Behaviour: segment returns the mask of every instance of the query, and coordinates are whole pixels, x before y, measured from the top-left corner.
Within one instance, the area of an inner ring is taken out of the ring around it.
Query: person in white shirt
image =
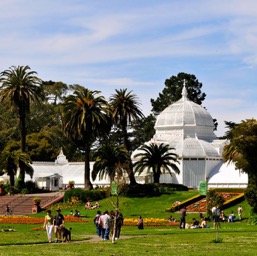
[[[242,220],[242,212],[243,210],[241,205],[240,205],[237,210],[238,212],[238,216],[239,220]]]
[[[109,240],[110,227],[111,223],[111,218],[108,211],[105,211],[103,215],[100,216],[99,220],[100,224],[102,227],[102,239],[105,240]]]

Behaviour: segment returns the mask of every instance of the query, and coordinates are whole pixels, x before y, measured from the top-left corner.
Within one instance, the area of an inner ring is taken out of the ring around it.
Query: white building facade
[[[184,86],[182,93],[182,98],[178,101],[172,104],[159,114],[155,126],[156,132],[152,140],[146,143],[162,143],[169,144],[174,150],[179,157],[180,164],[178,166],[180,170],[180,174],[173,173],[172,177],[169,173],[161,175],[160,180],[161,183],[169,183],[182,184],[190,188],[198,189],[201,181],[208,181],[208,187],[220,187],[245,188],[248,183],[248,176],[236,169],[234,165],[225,163],[222,158],[223,147],[229,142],[226,140],[219,140],[214,133],[214,126],[213,119],[209,113],[201,106],[191,101],[187,97],[187,92]],[[71,181],[75,181],[75,187],[84,187],[84,162],[69,162],[61,150],[55,162],[33,162],[34,173],[33,180],[38,182],[39,187],[44,187],[50,190],[56,190],[66,185]],[[153,177],[151,172],[146,171],[139,176],[135,175],[137,182],[141,184],[153,182]],[[108,177],[102,180],[97,177],[95,181],[92,181],[94,187],[98,186],[100,187],[109,186],[110,182]],[[132,161],[136,160],[133,156],[141,150],[139,148],[132,153]],[[93,170],[93,162],[90,162],[90,170]],[[30,176],[26,176],[26,180],[30,180]]]
[[[222,159],[223,148],[229,142],[226,140],[219,140],[214,133],[214,124],[213,119],[209,113],[201,106],[191,101],[187,97],[187,93],[185,85],[182,91],[182,98],[178,101],[172,104],[159,114],[155,126],[156,133],[149,143],[153,142],[158,144],[162,143],[167,144],[174,149],[174,151],[179,157],[180,164],[178,166],[180,170],[180,174],[173,173],[171,177],[169,173],[160,176],[160,183],[171,183],[182,184],[191,188],[198,188],[201,181],[207,181],[209,187],[246,187],[248,182],[248,175],[235,170],[235,166],[232,164],[228,166]],[[137,149],[132,155],[133,161],[138,160],[133,157],[141,149]]]

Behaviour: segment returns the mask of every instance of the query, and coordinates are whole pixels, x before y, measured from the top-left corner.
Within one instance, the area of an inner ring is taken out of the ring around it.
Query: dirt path
[[[103,241],[101,237],[100,239],[99,237],[95,235],[90,235],[92,236],[87,236],[87,239],[80,241],[71,241],[74,242],[78,242],[76,243],[83,242],[111,242],[111,237],[110,240],[106,241]],[[118,239],[121,240],[125,239],[129,239],[137,237],[139,236],[122,236]]]

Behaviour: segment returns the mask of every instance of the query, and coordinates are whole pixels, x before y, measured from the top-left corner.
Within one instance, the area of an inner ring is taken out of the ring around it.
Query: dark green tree
[[[70,87],[66,84],[60,81],[59,82],[47,81],[43,81],[42,85],[47,99],[50,102],[54,105],[57,105],[58,101],[61,102],[63,101],[63,98],[67,92],[69,88]]]
[[[178,76],[173,76],[168,79],[165,80],[165,86],[163,90],[159,95],[156,100],[152,99],[151,100],[152,108],[152,112],[156,115],[157,115],[167,107],[181,98],[181,95],[184,84],[184,82],[187,89],[188,96],[187,94],[187,96],[190,100],[200,105],[201,105],[204,100],[205,100],[206,94],[201,92],[202,86],[202,85],[194,75],[181,72],[176,75]]]
[[[90,153],[92,145],[96,138],[106,132],[108,122],[109,114],[109,107],[107,102],[102,95],[98,97],[99,91],[92,91],[81,86],[76,86],[74,93],[64,98],[63,109],[63,124],[65,133],[73,140],[77,143],[76,144],[83,147],[85,166],[85,172],[84,181],[86,189],[92,189],[92,184],[90,180],[90,167],[89,163],[90,159]]]
[[[257,119],[247,119],[238,124],[232,124],[231,129],[229,132],[230,143],[224,147],[223,156],[226,162],[232,162],[235,164],[236,168],[248,174],[248,187],[245,193],[245,196],[248,202],[253,208],[254,212],[257,213],[257,204],[253,204],[252,201],[257,201],[257,197],[253,200],[252,196],[256,195],[257,187],[257,160],[256,156],[257,148]]]
[[[113,120],[114,124],[122,131],[123,144],[126,150],[130,153],[131,153],[131,145],[129,140],[128,131],[130,125],[133,120],[137,120],[144,117],[143,113],[142,112],[139,107],[139,101],[137,97],[132,91],[128,92],[127,93],[127,89],[119,89],[121,90],[116,90],[116,93],[111,96],[110,99],[110,107]],[[131,186],[132,185],[137,183],[136,182],[133,171],[132,163],[131,161],[130,168],[128,168],[128,174],[130,181]]]
[[[18,168],[22,168],[25,172],[25,173],[29,174],[31,178],[32,178],[34,170],[30,163],[31,163],[29,156],[25,153],[19,150],[11,152],[7,151],[3,151],[1,154],[0,165],[1,170],[5,170],[4,171],[10,178],[10,187],[14,186],[15,180],[15,176],[17,173]]]
[[[178,157],[175,153],[171,152],[175,148],[171,148],[167,143],[166,145],[162,143],[161,144],[151,143],[148,145],[146,144],[139,148],[139,152],[134,155],[134,159],[136,160],[134,164],[135,170],[136,173],[137,171],[140,175],[145,169],[149,170],[147,171],[152,170],[153,175],[154,179],[154,183],[159,183],[161,173],[167,171],[172,175],[171,168],[175,173],[179,174],[180,173],[179,169],[175,163],[179,163],[178,158]]]
[[[42,80],[37,77],[37,73],[34,71],[30,71],[30,66],[19,66],[17,67],[13,66],[6,70],[0,73],[0,84],[1,82],[0,91],[0,102],[7,100],[10,102],[11,106],[15,108],[18,112],[20,123],[21,150],[21,151],[26,153],[26,116],[30,111],[31,102],[40,102],[44,99],[44,95],[41,84]],[[19,182],[19,187],[23,187],[25,175],[25,171],[21,169],[20,172]]]
[[[134,150],[141,146],[144,142],[150,141],[153,137],[155,133],[154,127],[156,120],[155,116],[151,114],[149,116],[141,118],[141,119],[134,120],[131,124],[132,131],[131,133],[132,143],[131,149]]]
[[[19,141],[20,141],[19,126],[19,122],[18,115],[17,115],[10,109],[10,105],[8,101],[7,101],[0,103],[0,152],[3,151],[7,143],[12,139]],[[19,144],[19,149],[20,147],[20,142]]]

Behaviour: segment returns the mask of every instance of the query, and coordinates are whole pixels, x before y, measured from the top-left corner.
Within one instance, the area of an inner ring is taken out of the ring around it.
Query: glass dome
[[[214,129],[214,125],[213,120],[210,114],[201,106],[200,105],[188,100],[186,97],[182,97],[180,100],[174,103],[161,112],[157,119],[155,126],[156,129],[164,127],[189,126],[203,126],[208,127],[212,130]]]

